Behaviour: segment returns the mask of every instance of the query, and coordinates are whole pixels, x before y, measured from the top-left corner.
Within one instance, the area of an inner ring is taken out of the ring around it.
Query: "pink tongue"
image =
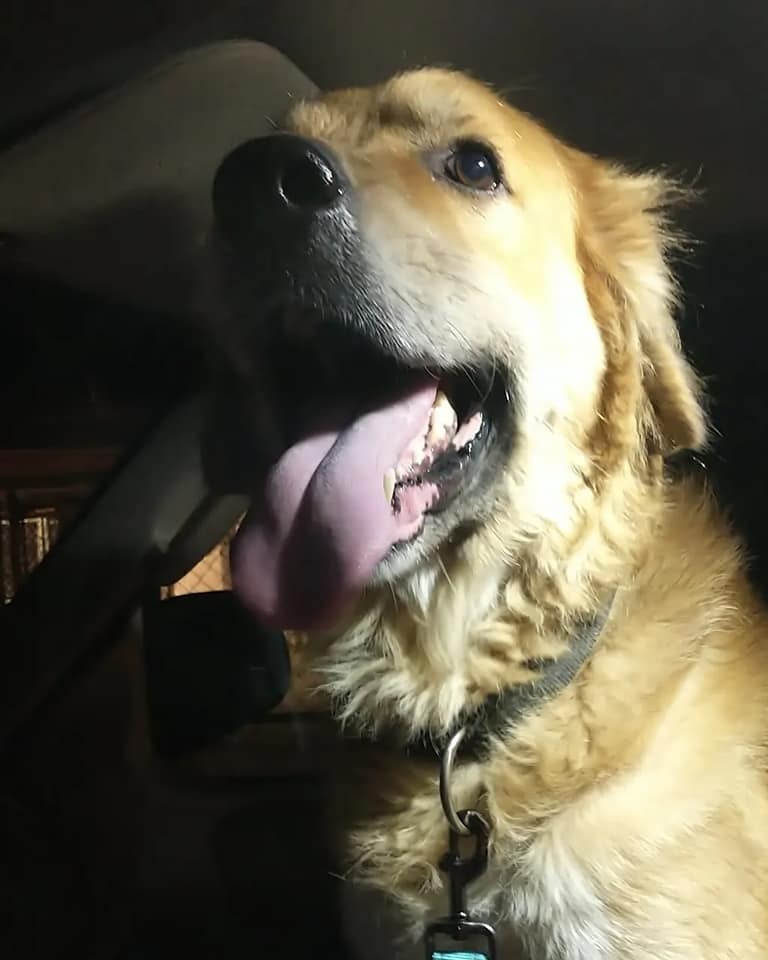
[[[435,382],[414,386],[405,396],[362,415],[343,429],[324,429],[302,439],[286,451],[268,473],[263,494],[244,523],[232,549],[233,587],[249,609],[262,620],[284,629],[316,629],[331,625],[346,605],[362,589],[376,566],[394,544],[411,538],[420,528],[426,503],[423,498],[406,498],[396,515],[385,499],[384,473],[395,465],[410,441],[425,427],[437,391]]]

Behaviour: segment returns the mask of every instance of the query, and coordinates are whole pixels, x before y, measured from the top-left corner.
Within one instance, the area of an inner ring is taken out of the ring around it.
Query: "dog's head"
[[[444,569],[472,542],[476,563],[514,564],[525,550],[566,561],[566,544],[577,541],[587,507],[614,474],[629,465],[643,473],[664,453],[702,443],[704,429],[693,377],[681,355],[670,313],[671,283],[664,260],[666,183],[653,176],[633,176],[567,147],[480,84],[448,71],[424,70],[402,75],[379,87],[335,92],[295,106],[278,134],[244,144],[224,160],[215,179],[214,206],[224,259],[224,285],[233,305],[228,320],[240,369],[261,398],[264,464],[254,482],[254,507],[234,552],[235,586],[258,615],[293,629],[329,625],[360,595],[410,584],[411,592],[428,592],[428,570]]]

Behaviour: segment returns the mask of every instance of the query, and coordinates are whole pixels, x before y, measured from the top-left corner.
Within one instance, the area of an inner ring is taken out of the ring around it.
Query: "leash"
[[[449,915],[428,925],[424,938],[426,960],[496,960],[495,930],[491,924],[473,917],[469,914],[466,902],[466,887],[486,872],[488,865],[488,850],[490,835],[490,823],[475,809],[456,811],[451,798],[451,778],[456,754],[466,732],[462,728],[454,736],[442,756],[439,787],[442,808],[449,825],[449,849],[440,860],[439,867],[449,878]],[[474,840],[474,848],[469,856],[462,856],[460,846],[463,837]]]
[[[460,753],[478,759],[486,755],[494,738],[499,737],[516,721],[559,693],[571,683],[589,657],[610,616],[615,593],[596,615],[581,623],[571,639],[567,653],[558,659],[531,661],[529,665],[540,670],[539,676],[529,683],[510,688],[487,700],[482,707],[463,716],[441,744],[439,791],[442,808],[449,828],[449,848],[438,864],[448,878],[449,894],[449,914],[428,925],[424,936],[425,960],[496,960],[495,929],[490,923],[470,915],[466,901],[466,888],[487,871],[491,826],[484,816],[475,809],[456,810],[452,801],[451,784],[453,770]],[[469,857],[461,854],[461,841],[473,841],[474,847]],[[438,750],[437,744],[431,741],[432,750]]]

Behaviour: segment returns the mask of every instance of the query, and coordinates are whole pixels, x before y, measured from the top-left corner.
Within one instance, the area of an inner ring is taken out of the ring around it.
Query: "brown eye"
[[[501,178],[498,163],[492,151],[486,146],[472,142],[465,142],[457,145],[445,161],[445,176],[464,187],[476,191],[487,192],[493,191],[499,185]]]

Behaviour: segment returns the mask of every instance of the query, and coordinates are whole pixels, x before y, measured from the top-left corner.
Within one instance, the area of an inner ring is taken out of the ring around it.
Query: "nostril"
[[[284,168],[281,178],[280,189],[285,200],[293,206],[301,208],[318,208],[330,205],[342,192],[342,186],[336,173],[323,157],[313,151],[308,151],[302,155],[294,157]]]
[[[212,204],[219,235],[235,249],[249,250],[258,239],[303,229],[317,215],[341,201],[348,187],[343,168],[330,150],[310,140],[291,135],[278,134],[248,141],[233,149],[221,162],[216,172],[212,186]],[[2,241],[0,237],[0,256],[2,252]]]

